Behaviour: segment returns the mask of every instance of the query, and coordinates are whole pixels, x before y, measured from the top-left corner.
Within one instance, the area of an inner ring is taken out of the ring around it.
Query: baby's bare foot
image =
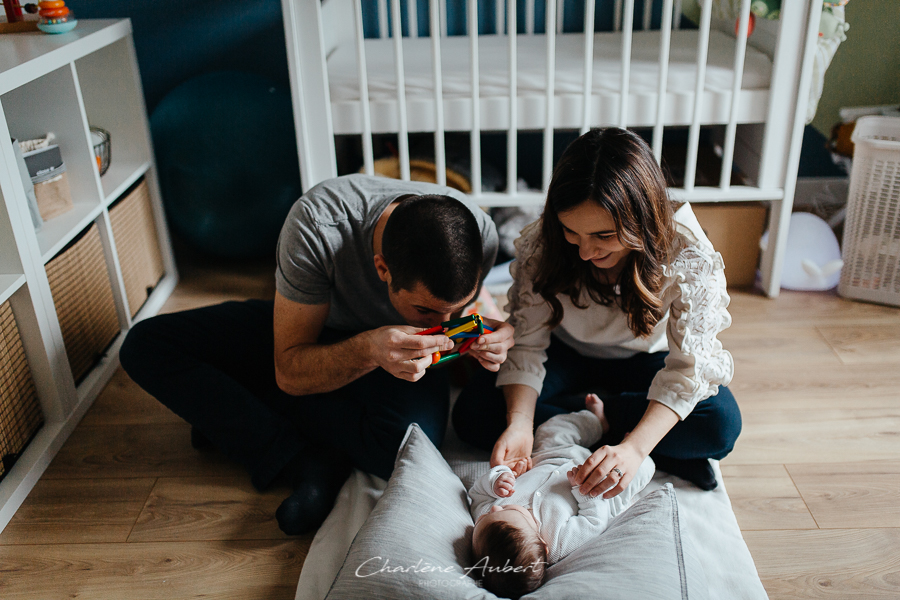
[[[586,396],[585,404],[587,410],[589,410],[597,416],[601,423],[603,433],[606,433],[609,429],[609,424],[605,414],[603,401],[595,394],[591,393]]]

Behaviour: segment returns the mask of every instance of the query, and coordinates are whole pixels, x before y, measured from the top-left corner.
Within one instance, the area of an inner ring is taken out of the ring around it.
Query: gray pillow
[[[465,487],[421,429],[412,423],[399,450],[395,468],[381,499],[358,533],[329,592],[326,599],[492,599],[497,597],[479,587],[467,571],[476,577],[480,571],[470,571],[474,563],[471,552],[472,522]],[[707,598],[706,578],[678,519],[678,505],[671,484],[644,497],[614,521],[596,541],[586,545],[548,569],[544,586],[524,598],[582,598],[625,599],[642,598],[699,600]]]

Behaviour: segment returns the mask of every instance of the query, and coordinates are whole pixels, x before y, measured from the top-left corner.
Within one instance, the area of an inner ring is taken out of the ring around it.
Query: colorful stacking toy
[[[52,34],[65,33],[75,28],[77,21],[74,15],[66,5],[64,0],[42,0],[38,3],[39,13],[41,18],[37,26],[41,31]]]
[[[438,326],[419,332],[415,335],[432,335],[441,333],[457,342],[464,340],[452,353],[442,356],[440,352],[435,352],[432,356],[432,366],[448,362],[457,358],[468,351],[471,345],[482,335],[486,332],[493,332],[491,328],[485,325],[480,314],[476,313],[471,315],[447,321]]]

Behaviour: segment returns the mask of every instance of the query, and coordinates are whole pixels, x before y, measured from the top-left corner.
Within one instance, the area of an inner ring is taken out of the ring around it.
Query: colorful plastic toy
[[[52,34],[59,33],[64,33],[72,30],[78,24],[73,14],[65,4],[65,0],[41,0],[38,4],[41,19],[37,26],[41,31]]]
[[[415,335],[432,335],[442,333],[456,342],[461,342],[452,353],[441,356],[441,352],[435,352],[432,356],[432,366],[445,363],[454,360],[467,352],[474,341],[486,332],[493,332],[491,328],[485,325],[480,314],[476,313],[471,315],[447,321],[438,326],[419,332]]]

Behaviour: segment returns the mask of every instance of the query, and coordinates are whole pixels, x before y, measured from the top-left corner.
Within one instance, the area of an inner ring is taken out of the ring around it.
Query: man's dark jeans
[[[335,391],[296,397],[281,391],[275,381],[273,325],[273,301],[252,300],[243,302],[233,302],[150,318],[133,326],[120,351],[121,365],[135,382],[195,428],[232,459],[244,465],[258,490],[267,487],[290,460],[311,445],[334,457],[345,456],[358,468],[386,479],[391,475],[396,453],[410,423],[417,422],[438,448],[445,433],[449,407],[449,380],[446,370],[430,370],[416,383],[404,381],[379,368]],[[325,329],[319,342],[329,343],[348,337],[349,333]],[[348,355],[341,360],[354,361],[357,357]]]

